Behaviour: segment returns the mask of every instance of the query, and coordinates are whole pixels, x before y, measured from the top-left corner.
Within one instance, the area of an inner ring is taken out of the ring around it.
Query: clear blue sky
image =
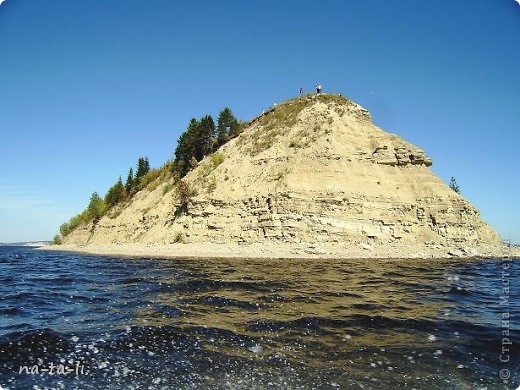
[[[158,0],[6,0],[0,7],[0,242],[51,239],[61,223],[84,209],[93,190],[103,195],[121,174],[124,178],[139,156],[147,156],[152,166],[159,166],[172,156],[178,137],[191,118],[211,113],[215,118],[224,106],[230,106],[238,118],[250,119],[266,107],[297,94],[300,86],[309,92],[321,81],[325,92],[341,92],[370,110],[376,123],[383,128],[423,148],[434,159],[433,171],[447,182],[454,175],[463,193],[481,212],[483,218],[502,234],[520,243],[520,177],[518,160],[520,144],[520,6],[513,0],[342,0],[184,1]]]

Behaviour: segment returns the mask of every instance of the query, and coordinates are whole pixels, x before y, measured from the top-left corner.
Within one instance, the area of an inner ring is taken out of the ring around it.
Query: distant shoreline
[[[335,244],[276,244],[272,243],[260,244],[226,244],[208,243],[164,244],[127,243],[123,244],[99,244],[79,246],[75,245],[52,245],[39,248],[39,250],[54,251],[62,251],[95,255],[129,257],[134,258],[193,259],[257,259],[274,260],[278,259],[327,260],[345,260],[349,259],[370,260],[443,260],[448,259],[469,260],[510,257],[520,259],[520,248],[503,246],[488,246],[477,248],[457,248],[437,247],[433,248],[425,245],[376,245],[372,246],[367,244],[350,246]]]
[[[48,246],[53,242],[51,241],[47,241],[44,240],[40,241],[30,241],[22,242],[4,243],[0,243],[0,246],[11,247],[15,246],[22,247],[41,247]]]

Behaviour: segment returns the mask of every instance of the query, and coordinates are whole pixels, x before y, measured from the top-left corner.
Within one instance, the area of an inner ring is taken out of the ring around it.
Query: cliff
[[[183,179],[188,185],[180,196],[178,185],[166,181],[152,190],[139,191],[130,203],[111,212],[95,224],[80,227],[66,237],[64,243],[69,245],[138,243],[151,244],[183,243],[285,245],[309,248],[331,245],[339,248],[347,254],[350,248],[363,248],[368,251],[377,246],[420,246],[428,248],[446,248],[446,253],[454,248],[465,248],[466,254],[483,245],[500,245],[500,240],[496,232],[483,222],[475,208],[430,171],[432,161],[423,150],[375,126],[368,111],[348,99],[331,95],[313,95],[287,101],[254,119],[240,135],[220,148],[217,155],[208,156]]]

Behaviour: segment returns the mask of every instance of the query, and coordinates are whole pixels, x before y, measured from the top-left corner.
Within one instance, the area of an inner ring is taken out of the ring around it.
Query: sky
[[[84,209],[93,191],[103,194],[144,155],[155,168],[172,158],[178,136],[184,131],[191,118],[211,114],[215,119],[222,108],[229,106],[237,117],[247,121],[274,103],[296,96],[301,86],[309,93],[319,81],[325,92],[340,92],[369,110],[378,126],[424,149],[433,160],[432,171],[446,182],[455,177],[462,193],[501,236],[520,244],[520,173],[518,161],[520,141],[520,5],[513,0],[361,0],[264,0],[260,1],[208,0],[179,1],[163,0],[5,0],[0,7],[0,242],[49,240],[59,231],[59,225]]]

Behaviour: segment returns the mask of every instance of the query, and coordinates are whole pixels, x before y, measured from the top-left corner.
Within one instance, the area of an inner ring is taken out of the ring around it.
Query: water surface
[[[252,389],[380,389],[384,388],[421,389],[489,389],[516,388],[520,382],[520,296],[518,287],[519,263],[494,259],[469,262],[421,260],[408,261],[242,260],[174,260],[118,258],[56,252],[45,252],[19,247],[0,247],[0,386],[7,389],[47,388],[52,389]],[[52,375],[44,371],[52,364],[72,372]],[[508,298],[502,290],[506,280],[511,290]],[[504,263],[510,267],[506,276],[502,274]],[[34,373],[19,372],[22,365]],[[507,325],[501,321],[506,314],[510,317]]]

